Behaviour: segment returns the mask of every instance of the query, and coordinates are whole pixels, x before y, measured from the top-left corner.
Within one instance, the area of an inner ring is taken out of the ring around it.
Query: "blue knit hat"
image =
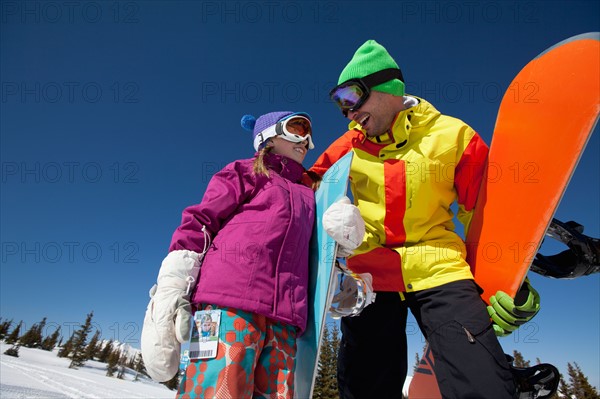
[[[278,111],[265,114],[256,119],[253,115],[244,115],[241,120],[241,126],[246,130],[253,132],[253,139],[254,147],[256,151],[264,147],[268,139],[276,135],[274,132],[269,135],[262,134],[265,130],[280,121],[294,115],[302,115],[310,120],[310,116],[306,113],[301,112],[283,111]]]

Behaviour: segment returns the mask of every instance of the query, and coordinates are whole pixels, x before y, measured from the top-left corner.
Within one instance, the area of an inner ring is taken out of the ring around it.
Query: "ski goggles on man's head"
[[[402,73],[399,69],[392,68],[379,71],[359,79],[350,79],[340,84],[331,90],[329,94],[330,98],[334,101],[341,110],[345,117],[347,117],[348,112],[357,110],[366,102],[369,97],[372,87],[377,86],[393,79],[398,79],[403,81]]]
[[[314,149],[314,145],[312,139],[312,126],[308,114],[302,113],[296,113],[290,115],[284,119],[279,121],[258,134],[255,140],[261,140],[258,144],[259,147],[271,137],[279,136],[284,139],[291,142],[298,143],[308,141],[308,149]]]

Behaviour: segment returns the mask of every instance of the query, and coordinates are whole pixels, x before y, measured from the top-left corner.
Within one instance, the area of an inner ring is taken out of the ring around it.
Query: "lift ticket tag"
[[[190,344],[189,354],[190,360],[199,359],[209,359],[216,358],[219,339],[220,320],[221,310],[215,309],[197,311],[194,315],[194,324],[192,327],[192,334]]]

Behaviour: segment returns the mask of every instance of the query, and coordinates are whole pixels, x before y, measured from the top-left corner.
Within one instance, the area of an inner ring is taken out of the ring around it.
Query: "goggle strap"
[[[398,79],[404,82],[403,76],[401,70],[396,68],[389,68],[374,73],[366,76],[362,78],[360,78],[367,87],[370,88],[386,82],[393,79]]]

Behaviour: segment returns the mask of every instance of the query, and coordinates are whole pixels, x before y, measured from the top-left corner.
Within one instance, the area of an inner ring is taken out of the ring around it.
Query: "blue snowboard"
[[[316,216],[315,225],[310,245],[309,276],[308,295],[309,303],[307,327],[305,333],[297,340],[297,358],[295,378],[295,399],[311,399],[317,372],[317,368],[326,317],[329,306],[329,299],[332,293],[335,274],[335,263],[336,243],[324,230],[322,226],[322,220],[325,210],[332,204],[346,195],[348,180],[353,153],[350,152],[335,163],[324,175],[320,186],[315,195],[316,203]]]

